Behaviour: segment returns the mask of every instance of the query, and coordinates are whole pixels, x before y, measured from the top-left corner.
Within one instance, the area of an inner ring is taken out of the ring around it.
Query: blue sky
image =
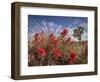
[[[64,29],[62,28],[67,28],[72,30],[73,29],[74,29],[78,26],[83,26],[85,29],[85,34],[83,38],[86,39],[87,39],[87,31],[88,27],[87,29],[88,21],[87,17],[71,17],[67,16],[69,17],[65,16],[67,17],[61,16],[50,16],[36,15],[28,15],[28,33],[30,38],[30,35],[34,34],[36,32],[40,32],[44,31],[46,33],[52,32],[56,34],[57,35]]]

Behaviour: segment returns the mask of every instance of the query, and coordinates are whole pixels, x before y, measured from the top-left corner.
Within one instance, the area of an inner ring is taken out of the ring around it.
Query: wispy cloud
[[[69,32],[68,36],[72,38],[73,40],[77,41],[77,40],[73,35],[73,29],[75,29],[77,27],[77,23],[78,25],[80,21],[77,21],[77,20],[71,24],[69,26],[65,27],[62,25],[61,24],[59,25],[53,22],[48,22],[44,20],[37,22],[34,20],[33,20],[29,22],[29,24],[28,28],[29,32],[28,31],[29,35],[28,33],[28,38],[31,39],[35,32],[44,32],[45,34],[50,33],[54,33],[55,35],[59,35],[61,31],[65,28],[66,28],[70,31]],[[87,28],[87,23],[82,22],[81,24],[80,22],[80,26],[83,26],[85,30],[84,29],[84,34],[82,36],[82,40],[87,40],[87,30],[88,26]],[[74,27],[75,28],[73,28],[73,27]]]

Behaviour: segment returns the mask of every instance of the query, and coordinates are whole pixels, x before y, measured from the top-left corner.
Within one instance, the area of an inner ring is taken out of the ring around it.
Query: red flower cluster
[[[33,43],[36,49],[37,47],[38,49],[39,43],[39,39],[38,41],[39,37],[39,33],[35,33],[34,38],[34,43]]]
[[[61,57],[63,53],[62,52],[59,48],[55,48],[54,47],[53,52],[56,57]]]
[[[77,56],[75,52],[74,52],[70,54],[70,59],[71,57],[72,61],[75,61]]]
[[[76,53],[74,52],[70,54],[70,57],[68,63],[71,64],[76,61],[77,57]]]
[[[78,44],[77,42],[73,41],[72,42],[72,38],[68,36],[68,29],[65,28],[60,34],[59,36],[54,35],[53,33],[49,34],[46,35],[44,32],[39,33],[35,33],[34,37],[33,35],[32,47],[30,47],[30,51],[32,54],[30,55],[29,53],[29,64],[32,65],[62,65],[69,64],[73,64],[77,63],[76,60],[76,58],[78,62],[78,53],[75,53],[73,49],[74,46],[77,46],[72,44]],[[74,47],[76,48],[75,50],[78,48]],[[86,49],[82,50],[85,51],[85,50]],[[37,63],[38,62],[40,63]]]
[[[44,50],[46,49],[40,48],[38,50],[38,54],[44,57],[45,56],[47,55],[46,51]]]
[[[35,48],[44,47],[46,44],[46,37],[44,33],[43,32],[41,33],[35,33],[34,38],[34,42],[33,43]]]
[[[39,33],[35,33],[34,37],[37,41],[37,39],[39,35]]]
[[[57,38],[53,35],[55,34],[50,34],[49,39],[50,43],[53,44],[54,47],[56,47],[58,42]]]
[[[68,34],[68,30],[66,29],[64,29],[61,33],[62,36],[64,36]]]

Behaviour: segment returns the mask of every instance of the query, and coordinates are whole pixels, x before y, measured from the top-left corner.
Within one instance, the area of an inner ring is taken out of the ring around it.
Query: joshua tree
[[[79,41],[80,42],[81,41],[81,37],[84,32],[84,27],[80,26],[78,26],[74,31],[74,35],[73,33],[74,37],[76,37]]]

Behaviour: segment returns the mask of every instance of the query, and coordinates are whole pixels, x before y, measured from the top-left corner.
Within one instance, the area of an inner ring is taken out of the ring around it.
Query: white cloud
[[[55,32],[55,34],[61,33],[60,32],[60,31],[62,27],[62,25],[59,25]]]

